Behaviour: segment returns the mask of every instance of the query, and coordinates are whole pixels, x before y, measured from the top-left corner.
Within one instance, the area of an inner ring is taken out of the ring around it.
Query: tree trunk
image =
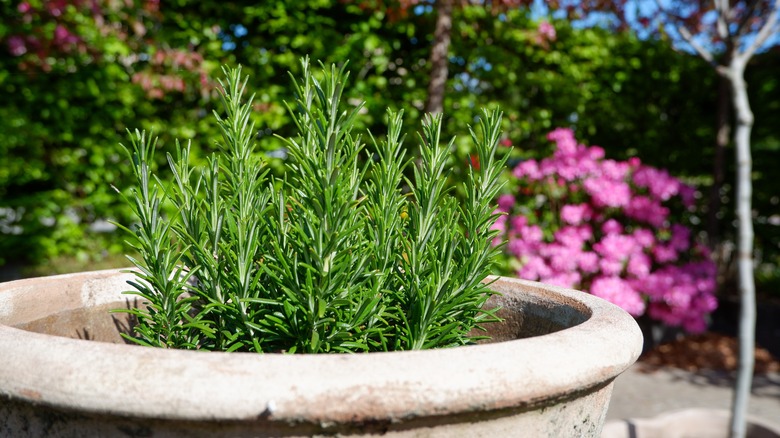
[[[452,20],[453,0],[437,0],[435,4],[436,13],[437,15],[430,61],[431,65],[431,78],[428,89],[428,99],[426,104],[425,111],[429,113],[441,113],[443,110],[443,102],[448,74],[448,53],[451,40]]]
[[[754,365],[755,321],[756,315],[753,252],[753,231],[751,198],[752,194],[752,163],[750,145],[750,138],[754,117],[750,107],[744,75],[747,59],[736,57],[729,62],[728,73],[732,88],[732,99],[736,116],[735,141],[737,165],[737,187],[736,210],[738,222],[738,246],[737,250],[741,307],[739,334],[739,360],[737,380],[734,394],[731,424],[731,436],[735,438],[745,438],[746,428],[745,420],[751,390]]]

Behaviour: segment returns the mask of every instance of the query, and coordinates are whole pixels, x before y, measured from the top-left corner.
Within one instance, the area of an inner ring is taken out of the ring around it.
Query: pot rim
[[[637,360],[642,348],[642,335],[634,319],[619,307],[587,293],[515,278],[495,277],[494,287],[505,295],[519,293],[584,309],[591,315],[582,323],[550,334],[509,341],[445,349],[361,354],[294,355],[184,351],[85,341],[30,332],[0,324],[0,351],[4,352],[0,372],[0,398],[58,408],[131,417],[186,420],[263,421],[324,424],[361,421],[399,421],[415,417],[443,416],[455,413],[524,408],[530,409],[549,399],[566,399],[590,388],[605,386]],[[133,276],[120,269],[45,277],[47,281],[116,281]],[[1,298],[10,291],[32,291],[40,278],[0,283],[0,317],[9,311]]]

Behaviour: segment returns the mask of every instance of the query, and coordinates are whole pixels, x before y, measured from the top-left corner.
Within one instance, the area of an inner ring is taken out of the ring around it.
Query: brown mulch
[[[639,360],[643,370],[652,371],[661,367],[672,367],[694,372],[705,370],[728,371],[736,371],[738,360],[738,343],[736,338],[716,333],[707,333],[696,335],[690,335],[674,341],[660,345],[642,355]],[[758,345],[755,351],[755,374],[780,373],[780,360],[772,356],[770,352]]]

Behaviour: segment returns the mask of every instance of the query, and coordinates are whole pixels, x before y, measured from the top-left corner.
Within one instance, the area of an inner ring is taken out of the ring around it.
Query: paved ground
[[[695,407],[704,408],[729,409],[731,405],[733,379],[727,373],[708,372],[692,373],[677,369],[667,368],[650,372],[640,372],[641,364],[636,364],[616,380],[614,390],[606,421],[630,418],[647,418],[669,411]],[[754,379],[753,392],[749,406],[749,414],[780,424],[780,374],[775,373],[763,376],[758,376]]]

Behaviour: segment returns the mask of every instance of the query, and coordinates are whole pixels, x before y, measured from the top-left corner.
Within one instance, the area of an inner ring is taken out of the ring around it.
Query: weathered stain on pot
[[[41,398],[41,393],[38,391],[33,390],[24,388],[23,388],[19,390],[19,394],[28,399],[34,401],[40,400],[42,397]]]

